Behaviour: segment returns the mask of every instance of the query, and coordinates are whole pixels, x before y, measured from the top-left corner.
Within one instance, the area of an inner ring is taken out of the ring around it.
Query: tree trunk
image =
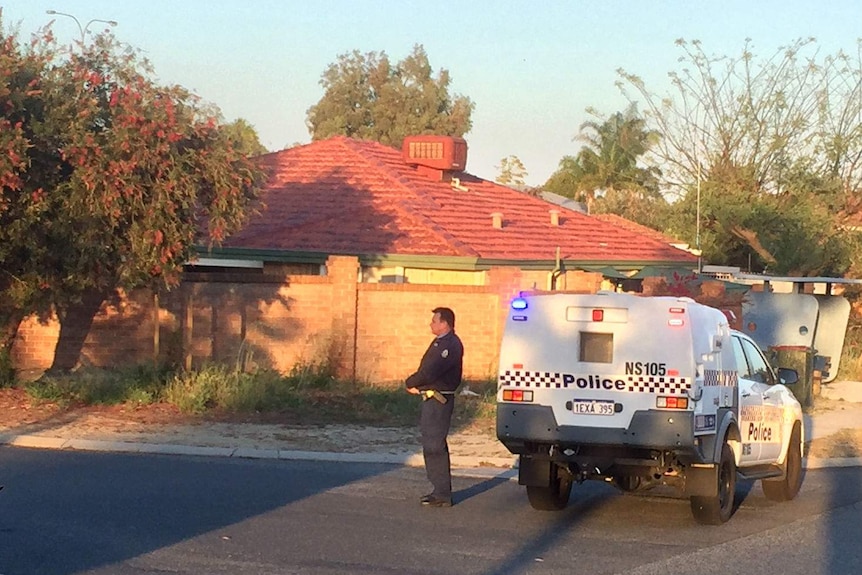
[[[10,351],[14,343],[20,324],[24,318],[24,314],[18,310],[12,310],[0,317],[0,339],[0,351]]]
[[[49,371],[54,372],[65,372],[74,368],[79,362],[83,345],[90,331],[95,315],[99,310],[106,297],[104,293],[93,290],[85,293],[80,303],[72,305],[60,316],[60,331],[57,345],[55,350],[53,362]]]

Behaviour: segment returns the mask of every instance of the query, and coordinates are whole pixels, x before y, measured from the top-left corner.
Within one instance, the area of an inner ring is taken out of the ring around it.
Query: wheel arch
[[[719,462],[721,458],[722,444],[727,442],[734,454],[734,460],[738,464],[741,458],[742,438],[737,419],[732,412],[727,412],[720,425],[717,430],[715,444],[713,445],[712,462]]]

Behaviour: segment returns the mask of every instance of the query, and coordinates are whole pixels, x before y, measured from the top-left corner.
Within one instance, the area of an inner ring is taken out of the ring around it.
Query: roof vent
[[[458,171],[465,171],[467,156],[467,142],[462,138],[450,136],[426,135],[418,135],[416,136],[409,136],[404,139],[402,146],[402,155],[405,163],[412,165],[419,165],[439,170]]]
[[[502,229],[503,225],[502,219],[504,215],[500,212],[495,212],[491,214],[492,220],[492,224],[493,228],[498,229]]]

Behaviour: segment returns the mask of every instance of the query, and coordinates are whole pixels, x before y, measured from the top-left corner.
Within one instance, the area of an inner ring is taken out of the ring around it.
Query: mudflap
[[[695,466],[690,466],[686,469],[684,494],[689,497],[693,496],[702,497],[716,497],[718,494],[718,466],[714,464],[698,464]]]
[[[519,462],[519,485],[538,487],[546,487],[550,485],[551,481],[551,463],[548,459],[540,460],[522,455],[521,454]]]

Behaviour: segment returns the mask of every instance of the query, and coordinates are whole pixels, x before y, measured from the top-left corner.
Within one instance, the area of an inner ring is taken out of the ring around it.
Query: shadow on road
[[[2,446],[0,450],[0,468],[5,489],[0,497],[0,573],[55,575],[69,575],[119,563],[240,522],[325,491],[386,472],[392,467],[367,464],[324,468],[311,462],[295,462],[287,467],[280,461],[215,459],[189,457],[34,450]],[[316,480],[307,481],[310,473]]]

